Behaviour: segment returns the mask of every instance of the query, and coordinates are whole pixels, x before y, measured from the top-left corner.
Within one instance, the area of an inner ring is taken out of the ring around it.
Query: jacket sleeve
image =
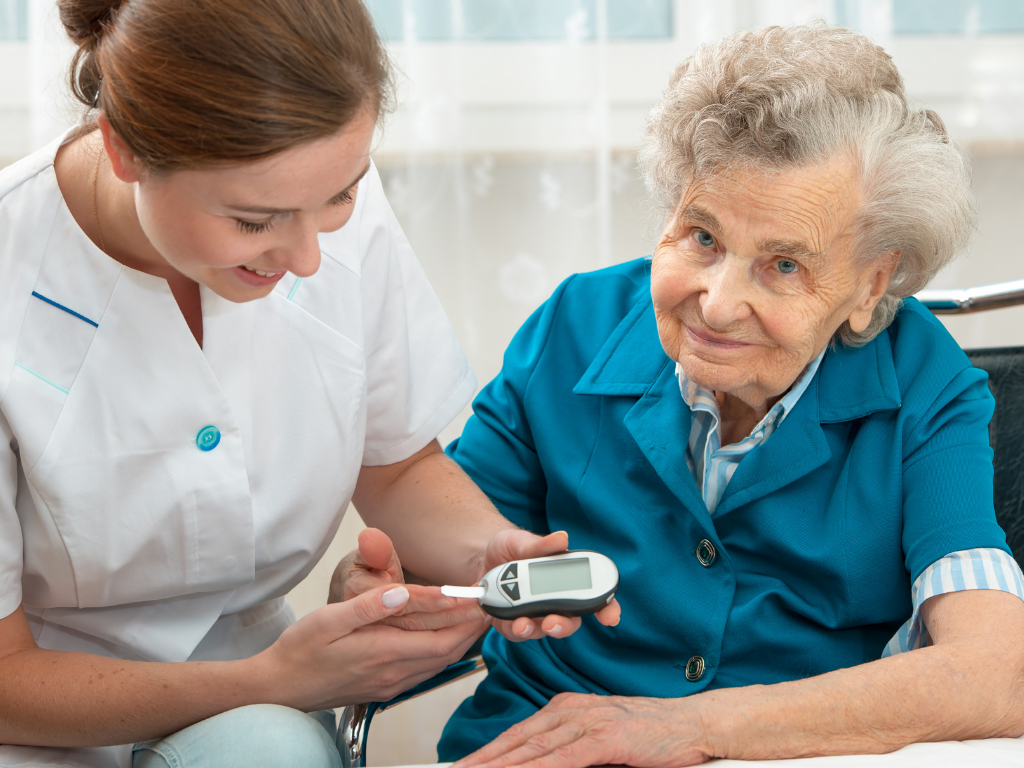
[[[987,386],[987,374],[972,367],[960,370],[928,404],[919,418],[905,429],[903,463],[903,548],[911,580],[915,581],[927,567],[950,553],[979,548],[997,548],[1009,553],[1004,533],[996,522],[993,501],[993,453],[989,445],[988,428],[994,409],[994,400]]]

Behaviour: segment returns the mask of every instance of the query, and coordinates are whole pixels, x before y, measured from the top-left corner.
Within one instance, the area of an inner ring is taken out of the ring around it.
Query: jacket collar
[[[660,342],[651,299],[648,295],[641,299],[618,325],[573,389],[574,394],[599,395],[642,396],[649,389],[663,369],[670,361]]]

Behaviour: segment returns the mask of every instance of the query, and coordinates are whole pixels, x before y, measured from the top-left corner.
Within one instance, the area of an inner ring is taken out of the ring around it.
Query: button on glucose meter
[[[550,556],[520,560],[503,564],[489,571],[475,587],[443,586],[442,593],[447,596],[479,599],[482,609],[499,619],[513,619],[521,616],[542,617],[551,614],[566,616],[581,616],[595,613],[614,598],[618,585],[618,570],[608,557],[596,552],[577,550]]]

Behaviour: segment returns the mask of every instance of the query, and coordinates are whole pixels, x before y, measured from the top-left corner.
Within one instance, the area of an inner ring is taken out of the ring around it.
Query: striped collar
[[[769,438],[795,406],[812,381],[824,355],[824,351],[808,364],[789,390],[765,415],[746,438],[734,444],[721,446],[721,421],[718,403],[714,392],[703,387],[687,377],[681,366],[677,362],[676,371],[683,400],[692,411],[692,419],[686,454],[687,463],[709,511],[714,512],[742,458]]]
[[[793,408],[806,390],[826,353],[822,350],[806,367],[787,392],[768,412],[752,431],[751,435],[761,431],[770,424],[772,429],[776,428]],[[676,362],[676,374],[679,380],[682,397],[691,410],[701,410],[710,411],[720,418],[718,403],[713,391],[706,389],[687,377],[680,364]]]

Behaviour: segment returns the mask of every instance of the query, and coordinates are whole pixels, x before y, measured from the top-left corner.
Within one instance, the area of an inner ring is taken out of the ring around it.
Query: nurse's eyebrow
[[[236,211],[250,213],[273,215],[297,212],[298,209],[287,209],[259,206],[229,205],[228,207]],[[351,182],[348,186],[330,200],[336,200],[351,192],[365,176],[371,168],[369,161],[367,165],[356,179]]]

